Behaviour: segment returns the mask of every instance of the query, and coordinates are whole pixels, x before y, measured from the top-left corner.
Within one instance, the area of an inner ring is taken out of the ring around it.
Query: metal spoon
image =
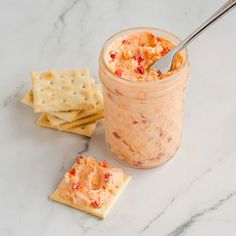
[[[184,48],[198,36],[210,26],[227,13],[236,6],[236,0],[229,0],[221,7],[209,18],[201,25],[187,37],[174,48],[165,55],[155,62],[152,66],[153,69],[157,71],[158,69],[161,73],[165,73],[171,70],[173,63],[174,59],[178,52],[182,50]]]

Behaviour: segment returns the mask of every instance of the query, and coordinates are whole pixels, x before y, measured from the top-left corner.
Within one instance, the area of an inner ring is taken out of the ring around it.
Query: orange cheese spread
[[[89,156],[86,158],[80,155],[77,160],[72,169],[67,172],[64,179],[58,188],[58,192],[61,197],[68,200],[73,201],[74,204],[81,206],[88,206],[90,205],[95,208],[100,208],[104,204],[109,203],[113,197],[117,192],[122,185],[124,178],[124,174],[122,170],[118,168],[111,167],[107,161],[97,162],[93,157]]]
[[[156,36],[151,32],[137,32],[139,33],[130,34],[119,38],[109,45],[105,53],[105,60],[108,67],[116,76],[121,77],[125,79],[137,81],[151,81],[161,79],[168,76],[174,71],[180,68],[183,62],[182,55],[178,54],[175,59],[172,71],[165,74],[161,74],[160,71],[156,71],[151,68],[151,65],[171,50],[175,45],[169,41],[163,38]]]

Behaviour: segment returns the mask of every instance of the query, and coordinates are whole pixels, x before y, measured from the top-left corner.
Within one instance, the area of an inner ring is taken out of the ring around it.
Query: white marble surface
[[[48,196],[54,189],[66,170],[69,168],[78,152],[93,154],[99,159],[108,158],[113,165],[122,166],[114,160],[104,144],[104,132],[102,123],[91,140],[78,136],[40,128],[34,125],[37,115],[32,114],[31,109],[21,104],[18,99],[30,88],[29,72],[33,70],[38,71],[51,68],[64,69],[87,66],[91,68],[93,75],[97,76],[98,59],[99,51],[106,38],[117,31],[131,26],[152,26],[166,29],[182,37],[192,30],[222,4],[224,0],[181,0],[177,1],[171,0],[111,0],[33,0],[7,0],[0,3],[0,113],[0,232],[0,236],[95,235],[153,235],[157,236],[198,235],[236,235],[236,96],[235,92],[236,86],[235,68],[236,58],[236,9],[232,12],[189,47],[192,71],[186,101],[185,124],[182,146],[175,158],[160,168],[143,171],[124,167],[124,170],[133,175],[133,180],[119,200],[106,220],[101,220],[48,200]]]

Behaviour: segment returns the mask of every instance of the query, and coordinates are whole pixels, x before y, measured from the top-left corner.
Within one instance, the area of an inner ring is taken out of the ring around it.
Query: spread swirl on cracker
[[[126,175],[121,169],[117,168],[111,167],[107,161],[97,162],[93,157],[89,156],[88,157],[78,156],[76,162],[70,170],[65,174],[64,178],[55,191],[55,192],[50,195],[50,199],[67,205],[80,210],[96,216],[100,218],[105,218],[109,212],[110,209],[115,201],[119,196],[126,186],[131,179],[131,176]]]

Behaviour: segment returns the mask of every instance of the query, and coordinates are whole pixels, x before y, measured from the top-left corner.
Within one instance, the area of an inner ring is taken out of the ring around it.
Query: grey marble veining
[[[29,78],[30,71],[38,71],[50,69],[69,69],[77,67],[89,67],[93,76],[97,79],[98,58],[101,47],[107,38],[118,31],[129,27],[148,26],[166,29],[181,37],[185,36],[222,4],[224,0],[194,1],[182,0],[178,1],[168,0],[62,0],[20,1],[12,0],[1,2],[0,15],[0,31],[1,35],[0,48],[0,117],[1,129],[0,142],[1,146],[0,157],[0,236],[95,235],[145,235],[166,236],[189,235],[194,236],[223,235],[232,236],[236,235],[236,174],[235,170],[236,160],[236,99],[235,92],[236,30],[235,26],[236,10],[229,14],[193,43],[189,48],[191,67],[191,72],[186,101],[184,134],[181,148],[173,159],[160,168],[142,171],[123,166],[112,157],[105,144],[103,122],[99,125],[92,139],[38,127],[34,123],[39,116],[18,101],[31,86]],[[106,220],[101,220],[48,200],[49,195],[61,180],[65,172],[72,164],[78,153],[93,154],[98,160],[107,159],[114,165],[122,168],[133,176],[133,180],[120,198]]]
[[[226,202],[231,199],[231,198],[236,196],[236,191],[234,191],[226,196],[225,198],[221,199],[218,201],[213,205],[193,215],[185,222],[173,230],[172,232],[168,233],[168,236],[176,236],[185,233],[186,230],[190,227],[196,222],[198,218],[208,213],[209,212],[216,210],[220,207]]]

